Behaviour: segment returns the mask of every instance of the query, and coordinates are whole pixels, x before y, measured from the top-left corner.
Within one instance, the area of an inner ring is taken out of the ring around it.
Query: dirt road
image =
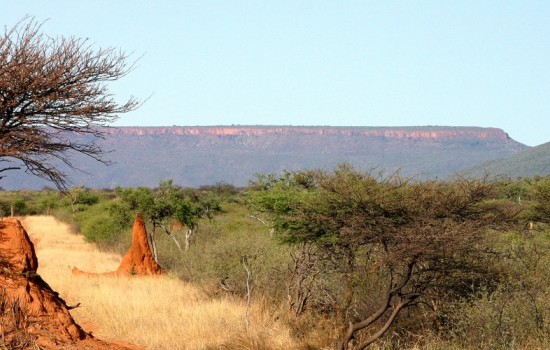
[[[272,349],[291,349],[296,347],[288,328],[282,321],[274,319],[268,309],[259,304],[250,310],[250,317],[255,321],[247,328],[244,315],[248,312],[245,302],[230,296],[213,298],[202,289],[168,274],[160,276],[137,276],[106,275],[74,276],[71,271],[74,265],[83,271],[102,273],[116,270],[121,260],[120,255],[100,251],[93,245],[86,243],[81,235],[73,234],[67,225],[47,216],[24,217],[23,223],[36,247],[39,264],[38,272],[70,306],[81,305],[70,312],[76,320],[87,332],[92,331],[97,338],[112,342],[128,342],[157,350],[200,350],[224,348],[255,348],[258,342]]]
[[[83,301],[71,292],[72,288],[79,283],[71,273],[71,268],[76,265],[89,271],[100,272],[111,271],[117,267],[121,257],[116,254],[101,252],[93,245],[86,242],[81,235],[72,233],[69,226],[56,220],[50,216],[31,216],[21,219],[22,223],[34,244],[39,263],[38,272],[51,287],[70,305],[77,305]],[[77,323],[81,325],[85,331],[90,332],[105,341],[100,344],[94,343],[89,344],[85,342],[75,345],[74,349],[93,349],[99,346],[103,349],[108,349],[111,342],[118,349],[122,346],[129,350],[136,350],[145,348],[130,343],[131,339],[113,336],[111,329],[103,329],[102,324],[94,321],[86,311],[76,308],[71,313]],[[89,308],[93,305],[89,304],[81,306]]]

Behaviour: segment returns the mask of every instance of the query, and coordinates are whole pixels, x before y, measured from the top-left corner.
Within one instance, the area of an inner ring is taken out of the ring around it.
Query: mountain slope
[[[521,177],[530,177],[536,175],[550,175],[550,142],[531,148],[503,159],[484,162],[468,169],[465,173],[472,174],[480,174],[487,173],[497,175],[506,175],[512,178]]]
[[[340,163],[347,162],[362,170],[383,169],[390,172],[400,169],[403,175],[417,175],[423,178],[443,177],[480,162],[507,157],[529,148],[513,140],[503,130],[492,128],[459,127],[317,127],[267,126],[214,126],[210,127],[129,127],[107,128],[108,135],[100,144],[105,150],[114,150],[107,156],[116,163],[108,167],[81,156],[74,157],[74,165],[87,173],[67,172],[74,184],[82,184],[89,187],[110,188],[117,186],[156,186],[161,179],[173,179],[178,185],[195,186],[225,182],[240,186],[244,185],[258,173],[267,173],[314,168],[331,169]],[[11,172],[0,184],[4,189],[39,188],[49,184],[20,172]]]

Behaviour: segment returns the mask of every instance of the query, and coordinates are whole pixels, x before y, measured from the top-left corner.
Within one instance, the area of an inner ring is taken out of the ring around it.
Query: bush
[[[209,293],[227,293],[244,297],[246,293],[246,273],[243,263],[243,259],[247,259],[247,263],[252,272],[254,292],[258,296],[279,302],[283,301],[286,290],[287,264],[290,258],[288,248],[280,245],[271,238],[268,228],[264,226],[259,222],[249,217],[247,210],[241,205],[233,203],[226,203],[224,212],[212,220],[202,220],[189,250],[184,252],[179,252],[169,237],[159,231],[157,235],[157,246],[159,253],[159,262],[184,280],[199,284],[206,288]],[[175,236],[180,236],[184,233],[176,231]]]
[[[495,349],[516,349],[547,348],[550,344],[550,287],[548,283],[550,276],[550,231],[525,234],[510,232],[497,237],[492,247],[500,254],[499,268],[508,276],[494,290],[482,290],[471,298],[457,301],[444,310],[440,310],[440,316],[445,316],[445,323],[440,338],[461,348],[468,349],[488,348]]]
[[[390,330],[373,348],[378,349],[422,348],[431,350],[492,348],[507,349],[550,348],[550,231],[546,223],[548,184],[537,178],[537,182],[507,183],[496,196],[479,205],[507,209],[524,208],[524,212],[510,220],[509,232],[488,231],[481,236],[483,240],[472,241],[472,245],[483,247],[485,265],[480,267],[473,255],[465,254],[455,261],[465,267],[464,277],[474,274],[482,279],[464,278],[465,282],[446,294],[427,294],[423,301],[404,310]],[[251,216],[242,197],[231,188],[221,185],[216,188],[202,188],[220,195],[222,212],[209,219],[199,219],[188,251],[180,251],[169,236],[158,226],[155,236],[160,264],[172,274],[200,287],[212,297],[225,296],[246,300],[247,267],[251,272],[252,304],[292,327],[292,336],[313,348],[332,347],[339,331],[334,319],[337,311],[334,299],[343,300],[345,296],[346,269],[339,268],[341,255],[335,249],[332,260],[322,258],[323,250],[316,246],[300,272],[293,270],[294,259],[299,258],[299,245],[281,245],[263,221],[266,217]],[[49,210],[58,218],[69,223],[89,241],[107,249],[122,251],[128,248],[134,212],[113,192],[86,190],[74,214],[70,199],[52,191],[30,192],[0,192],[0,210],[9,210],[11,203],[24,203],[18,208],[24,213],[44,213]],[[365,314],[378,306],[383,292],[381,280],[388,277],[369,260],[373,252],[360,247],[353,261],[357,270],[350,280],[356,296],[350,302],[349,315]],[[299,273],[310,276],[320,272],[310,285],[313,289],[302,312],[289,311]],[[227,347],[238,344],[261,348],[264,339],[228,339]],[[295,206],[296,199],[279,196],[274,204],[283,208]],[[173,227],[172,232],[182,244],[187,228]],[[533,229],[524,224],[535,212],[538,216]],[[310,185],[306,177],[299,181],[306,190]],[[168,227],[172,220],[168,216],[163,223]],[[498,222],[493,228],[501,228],[504,222]],[[359,193],[354,187],[350,197]],[[335,203],[336,208],[342,208],[341,204]],[[457,229],[456,235],[465,234]],[[153,230],[149,222],[148,233]],[[318,199],[326,201],[326,196]]]
[[[83,211],[76,213],[75,221],[78,225],[81,232],[87,241],[99,244],[101,246],[107,246],[121,240],[123,233],[131,229],[132,219],[129,213],[121,208],[117,203],[107,202],[102,202],[92,206]]]

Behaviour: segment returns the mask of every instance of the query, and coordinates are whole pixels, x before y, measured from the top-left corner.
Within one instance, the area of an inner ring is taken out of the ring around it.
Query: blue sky
[[[0,24],[10,27],[27,14],[40,21],[47,20],[42,29],[48,34],[87,38],[98,46],[120,47],[135,58],[141,57],[135,71],[112,85],[112,91],[122,100],[131,95],[141,98],[150,97],[140,109],[121,117],[115,125],[161,126],[166,125],[329,125],[352,126],[409,126],[432,125],[496,127],[506,130],[512,138],[532,146],[550,141],[550,1],[292,1],[158,1],[98,0],[93,1],[27,0],[5,2],[0,13]]]

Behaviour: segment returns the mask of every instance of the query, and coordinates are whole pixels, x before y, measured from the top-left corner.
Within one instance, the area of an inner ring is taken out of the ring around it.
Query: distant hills
[[[543,144],[510,156],[506,158],[489,161],[478,164],[466,170],[466,174],[474,175],[486,173],[493,174],[505,175],[511,178],[524,177],[530,177],[534,175],[550,175],[550,142]]]
[[[161,179],[173,179],[178,185],[195,187],[222,182],[243,186],[258,173],[279,173],[285,170],[314,169],[331,169],[340,163],[347,162],[362,170],[378,169],[390,172],[400,169],[403,175],[424,178],[444,177],[483,162],[494,161],[537,151],[512,139],[502,130],[494,128],[463,127],[349,127],[309,126],[229,126],[175,127],[112,127],[106,129],[107,137],[99,143],[105,150],[113,150],[106,156],[115,163],[109,167],[81,156],[73,157],[73,164],[86,173],[68,171],[68,175],[74,184],[97,188],[113,188],[117,186],[156,186]],[[7,189],[33,188],[38,189],[51,184],[23,173],[12,171],[0,183],[0,187]]]

